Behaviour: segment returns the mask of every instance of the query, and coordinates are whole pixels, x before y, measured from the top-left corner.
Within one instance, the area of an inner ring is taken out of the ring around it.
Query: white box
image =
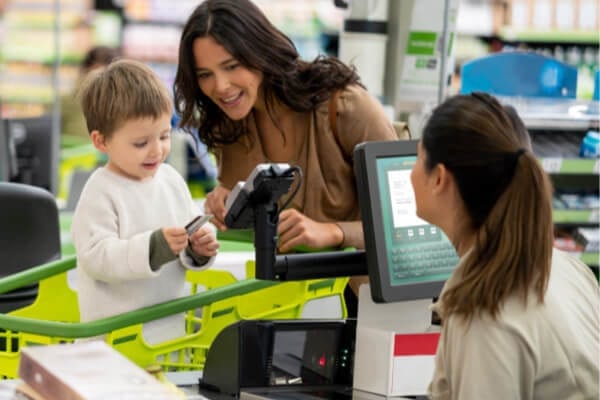
[[[430,300],[420,300],[383,304],[376,304],[371,300],[369,284],[360,286],[354,365],[353,389],[372,393],[382,396],[400,396],[425,395],[434,372],[434,361],[440,335],[438,326],[431,326]]]

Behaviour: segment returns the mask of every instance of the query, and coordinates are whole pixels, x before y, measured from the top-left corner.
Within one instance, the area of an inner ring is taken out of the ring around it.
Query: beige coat
[[[345,160],[346,156],[351,161],[355,145],[364,141],[385,140],[395,140],[397,136],[391,123],[385,114],[379,102],[359,86],[351,86],[340,93],[337,106],[337,132],[340,146],[332,133],[328,116],[328,102],[319,105],[314,112],[307,113],[305,124],[297,127],[297,135],[302,138],[302,144],[293,160],[289,160],[289,164],[300,166],[304,176],[303,184],[291,205],[313,220],[320,222],[337,222],[344,234],[344,247],[364,248],[364,242],[353,165]],[[249,121],[249,135],[244,137],[236,143],[224,147],[214,152],[218,159],[219,181],[224,187],[231,189],[239,181],[244,181],[257,164],[268,162],[255,129],[254,121]]]

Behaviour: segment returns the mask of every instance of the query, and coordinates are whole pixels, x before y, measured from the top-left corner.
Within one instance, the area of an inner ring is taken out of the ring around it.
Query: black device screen
[[[334,367],[337,362],[337,351],[339,339],[339,331],[335,329],[328,329],[312,330],[282,330],[274,332],[273,356],[270,380],[270,385],[305,384],[333,384]]]

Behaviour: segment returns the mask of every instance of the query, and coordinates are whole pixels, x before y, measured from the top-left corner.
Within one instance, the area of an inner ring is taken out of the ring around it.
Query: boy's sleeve
[[[197,254],[188,246],[185,250],[186,255],[192,259],[195,265],[199,266],[203,266],[209,262],[211,258],[210,256],[205,256],[198,254]]]
[[[191,270],[200,271],[204,270],[208,268],[213,265],[216,256],[205,256],[197,254],[192,250],[191,246],[189,246],[180,252],[179,257],[181,264],[186,268]],[[213,234],[216,234],[216,227],[208,221],[204,226],[210,229]]]
[[[209,268],[214,262],[215,256],[209,257],[195,254],[191,249],[192,248],[187,247],[186,249],[181,251],[179,255],[179,259],[181,263],[185,268],[196,271],[201,271]]]
[[[149,260],[151,269],[154,271],[158,271],[162,265],[175,259],[176,257],[172,252],[167,242],[162,229],[158,229],[151,234],[150,239],[150,256]]]

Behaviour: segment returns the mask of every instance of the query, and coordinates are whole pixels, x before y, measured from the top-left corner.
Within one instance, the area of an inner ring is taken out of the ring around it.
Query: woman
[[[245,180],[258,163],[279,162],[301,166],[305,181],[288,209],[281,211],[278,228],[280,252],[289,252],[299,245],[315,249],[343,247],[365,247],[355,184],[352,157],[354,146],[363,141],[396,139],[395,131],[378,101],[368,94],[355,71],[334,58],[319,57],[312,62],[302,61],[291,40],[273,26],[258,8],[249,0],[207,0],[195,9],[184,27],[180,44],[179,65],[174,86],[176,107],[182,117],[181,126],[197,127],[201,139],[215,154],[218,160],[219,184],[206,198],[205,210],[215,215],[213,222],[221,230],[226,229],[224,222],[226,197],[237,182]]]
[[[442,333],[438,347],[434,377],[430,386],[430,398],[437,399],[598,399],[599,309],[600,302],[598,284],[589,268],[574,258],[553,248],[552,189],[548,178],[532,152],[523,124],[513,110],[503,107],[491,96],[479,93],[451,98],[436,108],[424,129],[419,146],[417,163],[411,175],[417,204],[417,214],[422,218],[441,227],[453,243],[461,259],[453,275],[447,282],[435,307],[443,322]]]

